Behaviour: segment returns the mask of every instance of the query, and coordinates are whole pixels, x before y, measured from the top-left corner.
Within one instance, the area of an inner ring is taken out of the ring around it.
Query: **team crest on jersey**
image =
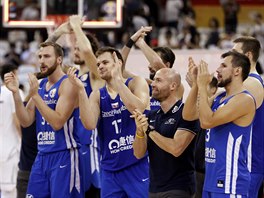
[[[88,77],[88,74],[83,74],[85,75],[82,75],[80,79],[82,80],[80,81],[86,81]]]
[[[118,108],[119,106],[118,102],[114,103],[111,103],[112,108]]]
[[[172,113],[174,113],[178,111],[180,109],[178,108],[180,107],[176,106],[172,109]]]
[[[50,89],[49,96],[52,98],[54,98],[56,93],[56,88],[55,88],[51,90]]]
[[[173,118],[168,119],[165,123],[166,124],[170,124],[170,125],[175,123],[177,121]]]

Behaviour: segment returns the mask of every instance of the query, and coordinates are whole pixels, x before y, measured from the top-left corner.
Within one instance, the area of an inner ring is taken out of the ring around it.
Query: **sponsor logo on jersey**
[[[122,105],[119,109],[113,109],[110,111],[104,112],[106,111],[102,111],[102,117],[104,118],[108,117],[112,117],[117,114],[121,114],[121,112],[127,109],[126,106]]]
[[[210,148],[206,147],[205,150],[205,161],[209,163],[216,163],[216,149],[214,148]]]
[[[108,147],[110,151],[111,154],[115,154],[120,152],[128,150],[133,149],[134,136],[132,135],[129,135],[121,137],[118,139],[113,139],[109,142]]]
[[[37,136],[38,144],[41,145],[48,145],[55,144],[55,132],[53,131],[47,131],[45,132],[39,132]]]

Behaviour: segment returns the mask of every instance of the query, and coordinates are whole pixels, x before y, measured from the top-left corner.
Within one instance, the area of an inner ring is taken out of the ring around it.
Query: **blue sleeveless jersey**
[[[256,111],[256,113],[255,118],[253,123],[253,127],[251,141],[251,146],[253,146],[249,148],[249,170],[250,169],[252,173],[264,174],[264,123],[263,125],[264,117],[264,104],[263,101],[261,105]],[[248,75],[254,78],[255,78],[260,81],[264,88],[263,80],[260,75],[253,73],[252,73]],[[250,159],[251,157],[252,159],[251,161]]]
[[[149,89],[150,101],[150,110],[155,110],[160,108],[160,102],[156,100],[152,97],[152,87],[153,86],[149,85]]]
[[[73,116],[71,116],[60,130],[56,131],[50,126],[40,113],[36,107],[36,126],[37,136],[38,148],[39,152],[43,153],[47,153],[59,151],[77,147],[77,143],[75,140],[73,132]],[[40,82],[38,93],[43,100],[51,109],[55,110],[57,102],[59,98],[58,92],[61,84],[63,80],[68,77],[65,75],[48,90],[46,90],[46,85],[48,81],[47,77]]]
[[[73,113],[74,119],[74,131],[76,131],[77,135],[79,140],[82,145],[87,145],[91,144],[91,142],[92,130],[87,130],[83,125],[80,118],[80,113],[79,108],[76,108]],[[92,90],[90,82],[89,72],[88,72],[79,77],[79,78],[83,83],[87,94],[89,97],[92,91]],[[79,70],[75,73],[78,75]]]
[[[140,161],[133,156],[133,145],[136,128],[135,122],[133,118],[129,118],[131,114],[123,103],[119,95],[117,95],[115,99],[112,99],[108,93],[106,87],[100,88],[100,105],[101,113],[98,128],[101,150],[102,157],[101,164],[101,168],[105,170],[112,171],[116,171],[121,170]],[[127,87],[131,78],[130,77],[126,82]],[[145,156],[142,160],[148,160]]]
[[[206,132],[205,157],[206,173],[205,177],[204,190],[211,192],[230,194],[235,194],[246,195],[248,192],[250,180],[250,173],[248,169],[247,159],[247,155],[252,127],[252,123],[249,126],[243,127],[237,125],[232,122],[230,122],[210,129]],[[212,105],[212,110],[215,111],[225,105],[233,96],[227,98],[220,102],[221,98],[222,98],[227,94],[225,92],[217,96]],[[245,93],[249,94],[246,90],[241,93]]]

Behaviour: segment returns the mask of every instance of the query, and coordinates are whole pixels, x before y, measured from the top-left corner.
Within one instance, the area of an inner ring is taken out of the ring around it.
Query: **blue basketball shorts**
[[[44,154],[39,153],[36,158],[32,168],[29,180],[27,192],[27,197],[47,198],[48,197],[55,198],[59,197],[68,198],[75,197],[73,198],[83,197],[84,193],[80,180],[80,176],[79,163],[79,156],[78,149],[71,149],[52,153]]]

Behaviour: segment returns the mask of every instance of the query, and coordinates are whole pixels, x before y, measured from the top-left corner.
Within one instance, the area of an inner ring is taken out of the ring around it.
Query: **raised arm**
[[[38,93],[38,88],[39,86],[36,77],[32,74],[29,75],[30,92],[32,96],[32,100],[33,100],[36,106],[36,107],[42,116],[52,127],[56,131],[62,128],[71,115],[74,109],[76,102],[77,93],[76,90],[69,81],[69,79],[65,79],[61,84],[60,88],[59,89],[59,98],[57,102],[56,109],[54,110],[52,109],[46,104]]]
[[[185,104],[183,110],[183,117],[185,120],[189,120],[189,121],[198,119],[197,102],[198,87],[197,86],[197,67],[191,57],[189,57],[189,59],[188,72],[186,76],[186,80],[190,86],[191,88],[191,89],[185,102]]]
[[[128,88],[123,81],[121,69],[122,65],[118,59],[115,53],[113,53],[114,58],[115,62],[115,66],[111,74],[113,79],[111,83],[114,88],[119,94],[123,102],[127,108],[129,112],[133,113],[133,112],[136,108],[142,112],[147,108],[149,108],[149,88],[147,83],[144,78],[138,77],[138,76],[133,78],[130,82]]]
[[[71,28],[69,22],[67,22],[69,21],[65,22],[62,24],[50,35],[49,36],[45,42],[56,42],[63,34],[67,34],[71,33]]]
[[[146,34],[152,30],[152,27],[150,26],[143,27],[143,25],[140,29],[131,36],[127,44],[123,46],[122,51],[121,49],[122,58],[123,56],[124,66],[126,62],[126,61],[132,47],[136,42],[139,38],[139,37],[143,37],[147,35]]]
[[[75,68],[70,68],[68,71],[69,80],[78,92],[78,97],[80,113],[80,116],[82,123],[86,129],[91,130],[95,128],[96,128],[98,119],[100,115],[100,111],[99,100],[100,94],[99,90],[94,91],[91,93],[89,99],[88,97],[83,84],[79,78],[75,75]]]
[[[6,86],[12,92],[15,105],[15,109],[17,117],[20,123],[23,127],[27,127],[31,125],[35,119],[35,106],[33,102],[31,101],[28,103],[27,108],[24,105],[21,97],[19,93],[19,83],[17,78],[13,72],[12,72],[5,74],[4,79]]]
[[[247,126],[251,123],[255,113],[255,104],[253,98],[247,94],[243,93],[239,93],[229,100],[227,104],[217,109],[214,113],[211,109],[211,105],[209,102],[207,89],[208,85],[211,80],[211,76],[208,71],[207,64],[200,64],[198,67],[198,78],[197,76],[198,92],[199,97],[198,104],[199,116],[201,127],[206,129],[221,125],[226,123],[233,122],[238,125],[243,126]],[[241,108],[241,104],[246,107],[248,108]]]
[[[141,50],[154,70],[157,71],[162,68],[166,68],[166,66],[163,62],[159,55],[149,46],[148,45],[145,41],[143,37],[141,37],[137,40],[136,44]]]
[[[72,15],[74,16],[70,16],[70,25],[72,28],[76,38],[77,45],[79,48],[82,56],[85,61],[86,65],[90,71],[94,74],[96,78],[100,78],[100,77],[97,70],[96,62],[96,58],[93,51],[90,41],[86,36],[83,31],[81,27],[81,26],[83,22],[81,19],[81,17],[77,15]]]

